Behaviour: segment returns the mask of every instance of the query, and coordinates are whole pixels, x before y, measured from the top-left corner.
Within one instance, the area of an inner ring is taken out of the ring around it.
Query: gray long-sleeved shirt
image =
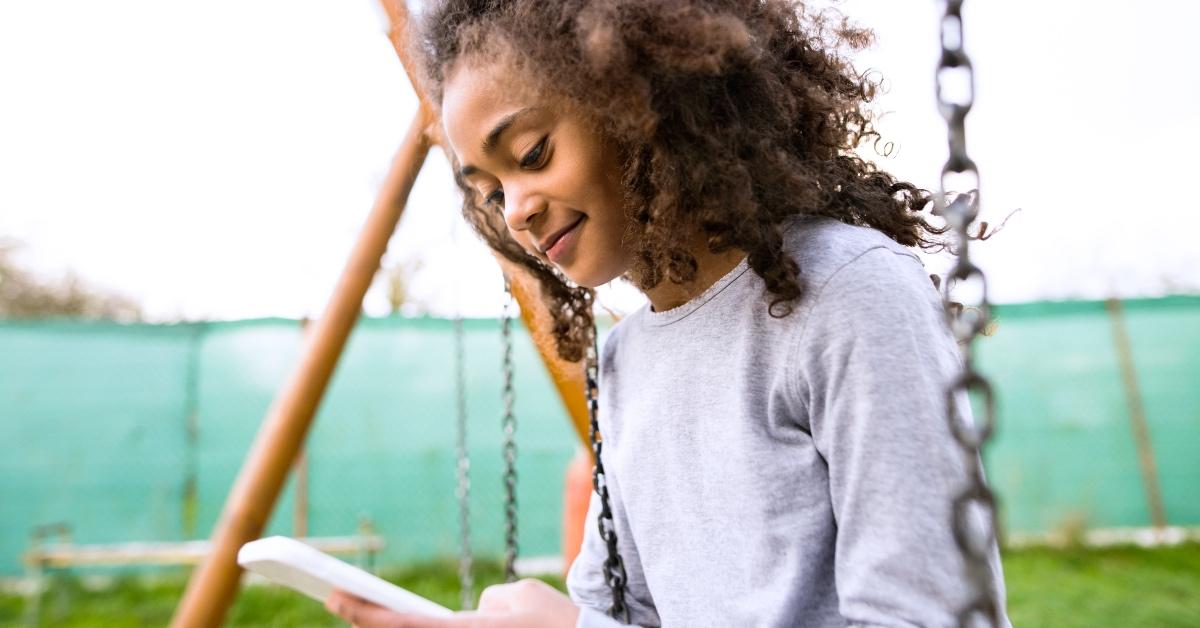
[[[967,595],[963,560],[949,528],[951,500],[966,480],[966,460],[948,431],[943,388],[962,363],[943,318],[941,299],[917,255],[877,231],[825,218],[804,218],[790,223],[784,247],[799,264],[805,293],[789,317],[769,317],[764,283],[744,261],[695,299],[665,312],[640,309],[613,327],[601,353],[600,422],[607,479],[634,625],[671,627],[796,626],[951,626]],[[607,553],[595,525],[600,500],[593,494],[583,547],[566,580],[572,599],[581,606],[580,628],[619,625],[603,614],[613,601],[600,570]],[[998,552],[992,549],[995,594],[1003,609],[1004,590]],[[963,420],[969,420],[969,405],[960,399]]]

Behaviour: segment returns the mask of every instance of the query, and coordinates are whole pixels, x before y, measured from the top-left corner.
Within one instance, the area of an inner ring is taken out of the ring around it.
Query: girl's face
[[[449,76],[443,93],[442,114],[447,141],[461,167],[460,175],[484,198],[485,208],[501,212],[511,234],[528,252],[558,267],[565,275],[580,286],[595,287],[611,281],[629,269],[633,255],[622,242],[627,222],[623,208],[619,158],[610,143],[603,140],[568,103],[547,97],[522,98],[519,79],[504,63],[462,63]]]

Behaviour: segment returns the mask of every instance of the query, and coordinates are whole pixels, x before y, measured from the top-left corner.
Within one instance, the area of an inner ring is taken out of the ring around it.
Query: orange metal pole
[[[421,106],[397,154],[387,178],[339,280],[330,303],[305,338],[301,361],[272,405],[227,501],[213,538],[213,551],[193,574],[171,625],[177,627],[203,627],[220,625],[236,592],[241,571],[235,560],[240,546],[260,536],[281,491],[288,471],[300,449],[348,337],[358,317],[364,297],[384,255],[389,238],[395,230],[409,194],[430,147],[426,131],[433,119],[430,110]]]

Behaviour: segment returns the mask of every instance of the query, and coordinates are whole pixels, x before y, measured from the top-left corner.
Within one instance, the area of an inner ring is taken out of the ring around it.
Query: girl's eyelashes
[[[498,189],[488,195],[484,200],[485,204],[499,208],[503,206],[503,201],[504,195],[502,190]]]
[[[548,136],[544,136],[520,161],[520,167],[527,169],[533,169],[543,165],[542,160],[545,153],[545,148]]]

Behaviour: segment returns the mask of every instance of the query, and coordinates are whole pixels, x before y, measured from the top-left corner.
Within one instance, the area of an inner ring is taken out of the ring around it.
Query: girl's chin
[[[610,281],[615,277],[610,277],[601,272],[597,272],[596,269],[587,269],[579,268],[579,264],[570,264],[565,267],[558,266],[559,271],[578,286],[593,289],[603,285]]]
[[[601,284],[593,281],[589,276],[576,273],[572,273],[564,269],[560,268],[560,270],[563,274],[565,276],[578,286],[588,288],[594,288]]]

